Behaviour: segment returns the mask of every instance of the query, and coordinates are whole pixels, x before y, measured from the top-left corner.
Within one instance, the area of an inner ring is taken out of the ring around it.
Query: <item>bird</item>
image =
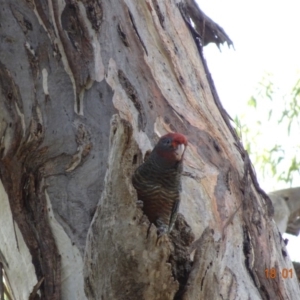
[[[186,137],[182,134],[176,132],[174,133],[169,133],[161,137],[156,145],[145,161],[135,171],[132,177],[132,182],[134,187],[137,191],[138,201],[142,201],[142,208],[144,213],[148,218],[150,222],[148,233],[153,223],[157,228],[157,237],[160,237],[171,232],[177,217],[180,202],[181,182],[181,175],[183,168],[183,158],[188,142]]]

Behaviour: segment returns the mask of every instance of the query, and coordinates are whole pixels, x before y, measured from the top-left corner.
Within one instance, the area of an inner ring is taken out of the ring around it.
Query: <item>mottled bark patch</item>
[[[185,287],[187,283],[192,266],[192,262],[190,256],[190,247],[195,238],[195,236],[192,231],[192,230],[185,220],[184,216],[179,213],[173,229],[169,236],[173,246],[169,260],[172,266],[172,272],[174,277],[179,283],[179,288],[175,295],[174,300],[182,299],[182,295]]]
[[[102,6],[101,1],[97,0],[84,0],[82,1],[84,5],[86,10],[87,16],[92,25],[93,29],[97,31],[97,32],[100,31],[101,26],[103,19],[103,10]]]
[[[138,117],[138,121],[139,129],[144,131],[146,126],[146,117],[143,105],[141,101],[138,96],[138,93],[125,74],[122,70],[118,70],[118,75],[119,81],[121,85],[126,93],[128,97],[132,102],[134,106],[137,110],[139,114]]]
[[[10,120],[11,126],[11,131],[6,131],[5,135],[11,135],[11,143],[5,143],[0,162],[0,172],[2,181],[8,196],[13,217],[22,233],[23,237],[33,259],[33,264],[35,268],[38,280],[44,278],[44,282],[40,287],[42,298],[51,300],[60,299],[60,290],[61,284],[60,271],[61,267],[60,262],[60,258],[53,235],[48,222],[47,209],[47,205],[44,190],[45,188],[43,175],[40,169],[45,159],[47,148],[39,149],[44,137],[44,129],[42,123],[40,111],[37,106],[33,106],[31,122],[23,138],[23,130],[21,116],[23,112],[21,95],[15,82],[9,71],[0,63],[0,86],[6,112],[5,118]]]

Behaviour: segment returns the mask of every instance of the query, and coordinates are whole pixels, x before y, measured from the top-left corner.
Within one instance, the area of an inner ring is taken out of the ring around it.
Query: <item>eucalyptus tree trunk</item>
[[[259,187],[247,155],[237,137],[219,100],[202,54],[202,46],[209,42],[232,43],[222,29],[199,10],[193,1],[126,0],[122,1],[87,0],[0,0],[0,252],[0,261],[9,286],[15,299],[228,299],[298,299],[300,292],[290,259],[286,254],[285,245],[272,218],[272,205],[269,198]],[[131,175],[161,135],[175,130],[188,136],[189,145],[185,155],[180,213],[172,233],[156,243],[156,231],[153,225],[147,234],[149,223],[138,204],[136,192],[131,183]]]

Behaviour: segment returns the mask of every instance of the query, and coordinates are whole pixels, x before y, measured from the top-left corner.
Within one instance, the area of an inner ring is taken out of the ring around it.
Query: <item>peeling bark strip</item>
[[[121,24],[119,23],[117,26],[117,30],[120,38],[123,43],[126,47],[129,47],[129,43],[127,39],[127,37],[122,28]]]
[[[163,13],[161,11],[157,0],[152,0],[153,4],[154,7],[160,23],[163,29],[165,29],[165,25],[164,23],[165,19]]]
[[[15,153],[20,142],[22,137],[22,129],[21,122],[18,122],[20,117],[18,115],[16,107],[19,107],[20,110],[24,110],[23,109],[20,92],[11,75],[3,63],[0,60],[0,87],[4,98],[1,104],[3,111],[5,110],[9,113],[7,120],[3,119],[3,123],[8,124],[9,130],[6,125],[3,134],[4,138],[1,139],[2,148],[4,152],[2,158],[9,151]],[[14,134],[13,135],[10,141],[10,149],[7,149],[8,144],[5,144],[6,138],[8,141],[10,133]]]
[[[77,129],[76,136],[76,142],[78,146],[76,153],[73,155],[71,160],[68,164],[65,170],[66,172],[70,172],[76,169],[79,165],[83,163],[84,158],[89,154],[93,146],[92,142],[91,141],[91,134],[83,124],[79,124]]]
[[[130,82],[123,71],[122,70],[118,70],[118,75],[119,81],[121,85],[126,93],[129,99],[130,99],[137,110],[139,114],[138,118],[138,122],[139,130],[143,130],[144,132],[146,125],[146,120],[147,120],[141,100],[139,98],[136,90]]]
[[[257,281],[255,277],[252,268],[253,270],[254,256],[254,251],[250,235],[249,234],[248,228],[245,226],[244,225],[243,231],[244,235],[243,250],[245,257],[245,265],[247,268],[249,272],[254,283],[257,285],[258,282]]]
[[[187,223],[183,215],[179,213],[176,220],[175,225],[170,235],[170,239],[172,243],[172,249],[169,260],[172,266],[172,273],[174,277],[179,283],[179,288],[174,296],[174,300],[181,300],[187,284],[192,267],[193,263],[190,257],[190,252],[189,254],[190,247],[195,238],[191,228]]]
[[[205,14],[199,7],[195,0],[188,0],[180,2],[181,11],[184,17],[186,22],[190,23],[189,18],[190,17],[195,25],[195,30],[201,39],[202,45],[205,46],[210,43],[215,43],[218,47],[225,42],[226,42],[228,46],[233,46],[233,43],[223,29],[216,23]]]
[[[142,46],[147,56],[148,56],[148,52],[146,47],[143,41],[143,40],[140,35],[137,28],[135,23],[134,18],[129,9],[128,8],[128,12],[132,26]]]
[[[10,134],[11,143],[6,143],[2,145],[3,150],[0,162],[0,172],[2,181],[9,198],[13,218],[17,223],[32,256],[34,266],[39,279],[45,278],[44,284],[42,284],[40,288],[43,299],[55,300],[61,298],[60,289],[61,284],[60,271],[60,259],[54,239],[48,223],[46,199],[44,192],[44,182],[40,167],[43,161],[43,155],[38,149],[44,138],[44,131],[40,114],[38,107],[33,107],[31,124],[26,132],[25,139],[22,138],[23,134],[22,121],[19,113],[23,114],[23,110],[21,105],[22,101],[19,91],[11,75],[2,63],[0,63],[0,86],[3,97],[3,104],[7,112],[6,118],[11,122],[10,131],[5,132],[4,141]]]
[[[65,70],[69,76],[73,86],[74,94],[74,110],[78,115],[83,115],[83,98],[85,89],[89,88],[94,79],[102,80],[101,76],[102,70],[96,70],[95,67],[102,69],[101,63],[99,60],[99,49],[100,47],[96,38],[96,33],[100,30],[103,17],[103,13],[102,4],[98,1],[87,0],[80,2],[68,0],[65,6],[60,6],[57,1],[49,1],[50,21],[47,17],[48,12],[45,12],[43,6],[36,0],[37,11],[38,15],[49,34],[56,52],[60,53]],[[91,22],[91,27],[85,22]]]
[[[39,282],[35,285],[29,297],[29,300],[35,300],[36,298],[37,293],[40,287],[44,280],[44,277],[42,277]]]
[[[193,262],[189,276],[186,284],[183,290],[183,294],[181,299],[185,300],[204,299],[229,299],[225,296],[229,296],[221,294],[218,289],[210,288],[209,289],[209,285],[212,285],[214,281],[216,285],[219,284],[218,279],[221,272],[220,268],[221,266],[219,258],[220,242],[214,241],[213,230],[207,227],[202,234],[200,238],[193,243],[190,249],[190,253],[191,252],[195,251]]]

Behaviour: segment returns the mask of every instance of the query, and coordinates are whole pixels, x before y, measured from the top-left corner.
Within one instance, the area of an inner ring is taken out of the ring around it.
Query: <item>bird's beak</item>
[[[175,149],[176,160],[178,160],[178,161],[182,159],[182,156],[185,150],[186,146],[183,144],[179,144],[177,147],[176,151]]]

